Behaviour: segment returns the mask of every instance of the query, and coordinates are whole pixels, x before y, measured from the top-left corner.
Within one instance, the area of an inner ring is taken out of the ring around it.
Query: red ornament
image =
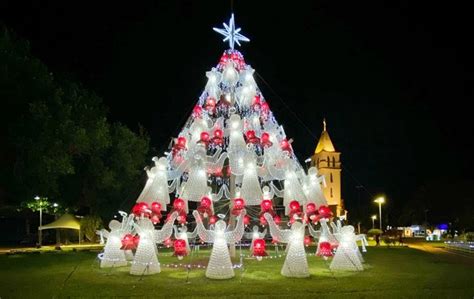
[[[266,256],[268,255],[266,252],[266,247],[265,240],[263,239],[255,239],[253,243],[253,256],[260,257]]]
[[[280,146],[283,151],[287,151],[290,152],[292,151],[290,143],[285,139],[284,139],[280,142]]]
[[[198,105],[196,105],[193,109],[192,116],[195,118],[201,117],[202,111],[202,107]]]
[[[132,209],[132,213],[136,216],[139,217],[142,215],[145,217],[150,217],[151,213],[151,211],[147,203],[145,202],[140,202],[136,204],[135,205]]]
[[[316,211],[316,205],[313,203],[308,203],[306,206],[306,211],[308,214],[313,213],[317,212]]]
[[[211,199],[207,197],[203,197],[201,200],[201,206],[206,207],[204,208],[209,208],[211,207],[211,203],[212,203]]]
[[[177,145],[181,148],[185,148],[186,146],[186,142],[187,142],[185,137],[181,136],[177,138]]]
[[[152,214],[151,218],[150,218],[152,222],[152,223],[156,225],[156,224],[160,223],[160,219],[162,217],[160,217],[161,215],[156,214]]]
[[[136,245],[134,241],[134,235],[130,234],[125,234],[121,240],[121,245],[122,243],[121,249],[124,250],[131,250],[136,249]]]
[[[298,201],[294,200],[289,203],[290,210],[296,212],[300,210],[300,205]]]
[[[260,220],[260,224],[263,226],[267,225],[268,224],[264,216],[265,215],[261,215],[259,219]]]
[[[187,255],[186,241],[182,239],[176,239],[173,244],[174,250],[173,256],[181,257],[181,258]]]
[[[223,136],[223,131],[220,129],[216,129],[214,132],[214,137],[218,138],[222,138]]]
[[[261,205],[260,203],[262,212],[270,212],[268,211],[272,210],[272,204],[271,200],[267,199],[263,200],[262,199]]]
[[[206,197],[202,197],[201,202],[200,200],[200,205],[197,209],[200,214],[205,218],[209,217],[207,216],[212,216],[213,213],[211,208],[212,204],[212,202],[210,198]]]
[[[178,223],[182,224],[186,224],[187,222],[187,216],[186,212],[183,211],[185,210],[181,211],[176,219],[178,222]]]
[[[269,147],[273,144],[272,143],[270,140],[270,135],[268,133],[264,132],[263,134],[262,132],[261,138],[261,142],[264,147]]]
[[[223,135],[223,131],[220,129],[215,129],[214,131],[212,141],[211,139],[212,144],[216,145],[217,146],[222,146],[224,142]]]
[[[163,243],[165,246],[169,248],[172,244],[173,243],[171,239],[170,238],[166,238]]]
[[[200,137],[200,141],[206,143],[206,145],[209,141],[209,133],[205,132],[201,132]]]
[[[260,143],[260,139],[256,137],[255,132],[254,130],[248,130],[246,133],[246,137],[247,143],[257,144]]]
[[[185,202],[184,200],[180,198],[176,198],[173,203],[173,206],[174,210],[178,211],[179,212],[183,211],[185,207]]]
[[[281,222],[281,217],[279,215],[275,215],[273,218],[273,219],[275,223],[275,224],[279,225]]]
[[[217,217],[214,215],[210,217],[209,220],[209,224],[215,224],[217,221]]]
[[[161,210],[162,206],[159,202],[152,202],[151,207],[151,211],[156,214],[161,214]]]
[[[250,224],[250,217],[248,215],[244,215],[244,220],[243,218],[244,225],[246,225]]]
[[[310,236],[305,236],[304,239],[304,244],[305,246],[309,246],[311,242],[311,240]]]
[[[329,207],[324,205],[319,207],[318,211],[320,218],[330,218],[334,215],[333,214]]]
[[[318,256],[322,256],[327,257],[333,256],[331,245],[329,242],[320,242],[319,245],[319,249],[317,253]]]
[[[236,216],[240,215],[241,211],[245,208],[245,200],[241,198],[238,198],[234,199],[233,203],[232,212],[231,210],[232,215]]]

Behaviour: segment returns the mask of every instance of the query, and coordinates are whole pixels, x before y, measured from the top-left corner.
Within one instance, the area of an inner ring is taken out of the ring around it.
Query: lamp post
[[[375,221],[377,218],[377,216],[376,215],[372,215],[371,217],[372,221],[372,227],[374,230],[375,226]]]
[[[379,207],[379,227],[381,231],[382,229],[382,213],[381,206],[385,201],[384,197],[380,197],[374,200],[375,203],[378,203]]]
[[[41,198],[39,196],[35,196],[34,198],[37,202],[38,200],[39,212],[39,219],[38,236],[38,245],[41,246],[42,242],[42,230],[40,230],[40,228],[42,225],[42,205]]]

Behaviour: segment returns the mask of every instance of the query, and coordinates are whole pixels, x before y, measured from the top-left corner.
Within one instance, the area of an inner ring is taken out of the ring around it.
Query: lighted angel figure
[[[100,266],[102,268],[126,266],[127,262],[125,252],[121,249],[122,245],[122,238],[126,232],[123,230],[122,223],[116,220],[112,220],[109,224],[110,232],[104,229],[96,232],[101,235],[101,242],[105,237],[107,240],[104,248],[104,252],[101,259]]]
[[[228,146],[227,151],[229,158],[229,163],[231,170],[234,175],[242,175],[244,171],[245,167],[245,160],[248,153],[247,146],[243,134],[243,128],[244,130],[243,122],[238,114],[233,114],[230,118],[226,129],[226,133],[229,137],[229,142]]]
[[[205,91],[207,92],[209,97],[211,97],[217,100],[220,98],[220,93],[221,91],[219,87],[219,82],[220,84],[222,77],[222,75],[217,69],[213,68],[211,69],[213,70],[206,72],[206,76],[208,79],[208,81],[205,87]]]
[[[188,178],[186,182],[182,183],[180,191],[179,189],[180,196],[186,203],[185,210],[188,211],[187,201],[194,201],[199,202],[203,196],[208,195],[208,169],[222,169],[224,163],[227,158],[227,153],[220,154],[222,150],[218,150],[213,156],[207,156],[205,148],[202,146],[196,146],[194,152],[187,154],[187,161],[183,162],[182,169],[188,171]]]
[[[281,229],[277,226],[272,217],[269,213],[265,213],[264,216],[268,223],[272,237],[280,241],[281,242],[288,243],[288,250],[284,264],[281,270],[281,275],[288,277],[307,277],[310,275],[306,256],[304,244],[305,224],[298,221],[296,221],[291,225],[291,229]]]
[[[327,202],[324,196],[321,186],[326,186],[324,176],[318,176],[318,172],[316,167],[312,167],[308,169],[307,174],[303,180],[303,189],[305,194],[308,201],[309,202],[315,203],[318,207],[323,205],[327,205]]]
[[[321,230],[315,230],[310,224],[308,227],[309,232],[314,238],[318,240],[318,244],[316,254],[319,256],[323,256],[325,257],[332,256],[331,248],[335,246],[338,242],[336,238],[327,225],[328,219],[323,218],[319,220],[321,226]]]
[[[195,239],[197,235],[197,230],[195,227],[194,231],[190,232],[187,232],[187,228],[186,226],[182,226],[178,227],[175,225],[174,227],[173,225],[174,231],[174,235],[175,239],[180,239],[185,241],[186,247],[186,253],[189,254],[190,252],[190,248],[189,241]]]
[[[245,83],[243,85],[237,88],[236,93],[238,101],[238,103],[241,109],[247,109],[251,107],[252,101],[255,96],[257,92],[256,85]]]
[[[258,176],[257,169],[256,160],[249,157],[246,158],[245,165],[245,169],[243,173],[242,181],[242,185],[241,189],[240,196],[245,199],[247,205],[260,205],[263,195]]]
[[[254,252],[254,243],[256,239],[264,239],[267,233],[267,229],[264,229],[263,232],[259,232],[259,227],[256,225],[254,225],[251,232],[246,232],[244,236],[248,239],[251,239],[251,243],[250,250],[252,256]]]
[[[148,178],[144,188],[138,197],[137,202],[145,202],[150,205],[153,202],[160,202],[162,211],[166,211],[166,205],[170,203],[169,193],[173,192],[176,188],[178,179],[181,175],[183,171],[180,167],[175,170],[171,170],[168,161],[166,157],[153,157],[152,159],[156,165],[150,169],[147,167],[145,168]],[[168,185],[169,180],[172,182]]]
[[[222,72],[222,82],[226,85],[230,87],[232,87],[236,85],[236,84],[239,80],[239,74],[237,70],[235,68],[234,63],[232,60],[228,60],[226,63]]]
[[[238,242],[242,237],[244,233],[244,223],[243,219],[246,211],[242,210],[234,230],[230,231],[226,231],[226,224],[223,220],[219,220],[214,224],[214,229],[210,230],[206,229],[203,224],[200,216],[198,212],[194,210],[193,215],[196,219],[198,235],[204,242],[213,243],[213,246],[210,258],[206,271],[206,277],[213,279],[228,279],[234,277],[234,271],[228,248],[228,244]]]
[[[161,230],[155,230],[153,224],[149,218],[141,217],[135,225],[135,229],[140,237],[139,243],[135,255],[135,257],[130,270],[130,274],[135,275],[148,275],[161,272],[160,265],[157,256],[157,252],[156,243],[162,243],[163,241],[171,236],[173,229],[173,224],[178,215],[177,211],[173,213],[167,222],[163,226]]]
[[[360,259],[357,253],[358,249],[356,243],[356,236],[354,232],[354,227],[350,225],[342,226],[340,234],[335,235],[339,242],[339,244],[334,257],[330,265],[330,270],[340,270],[363,271],[363,266]]]

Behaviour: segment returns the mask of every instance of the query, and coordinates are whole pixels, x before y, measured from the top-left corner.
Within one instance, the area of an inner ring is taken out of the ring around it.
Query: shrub
[[[87,240],[91,242],[96,242],[97,240],[96,230],[99,229],[102,225],[102,220],[99,216],[95,215],[88,215],[81,219],[81,229],[83,233]]]

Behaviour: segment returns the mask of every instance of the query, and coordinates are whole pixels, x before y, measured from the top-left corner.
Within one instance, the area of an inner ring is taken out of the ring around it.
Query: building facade
[[[323,119],[323,130],[314,153],[311,159],[311,165],[317,167],[320,175],[324,175],[326,184],[326,187],[322,186],[323,192],[330,208],[336,216],[341,216],[346,214],[344,207],[344,203],[341,192],[341,153],[336,150],[332,142],[326,127],[326,121]]]

